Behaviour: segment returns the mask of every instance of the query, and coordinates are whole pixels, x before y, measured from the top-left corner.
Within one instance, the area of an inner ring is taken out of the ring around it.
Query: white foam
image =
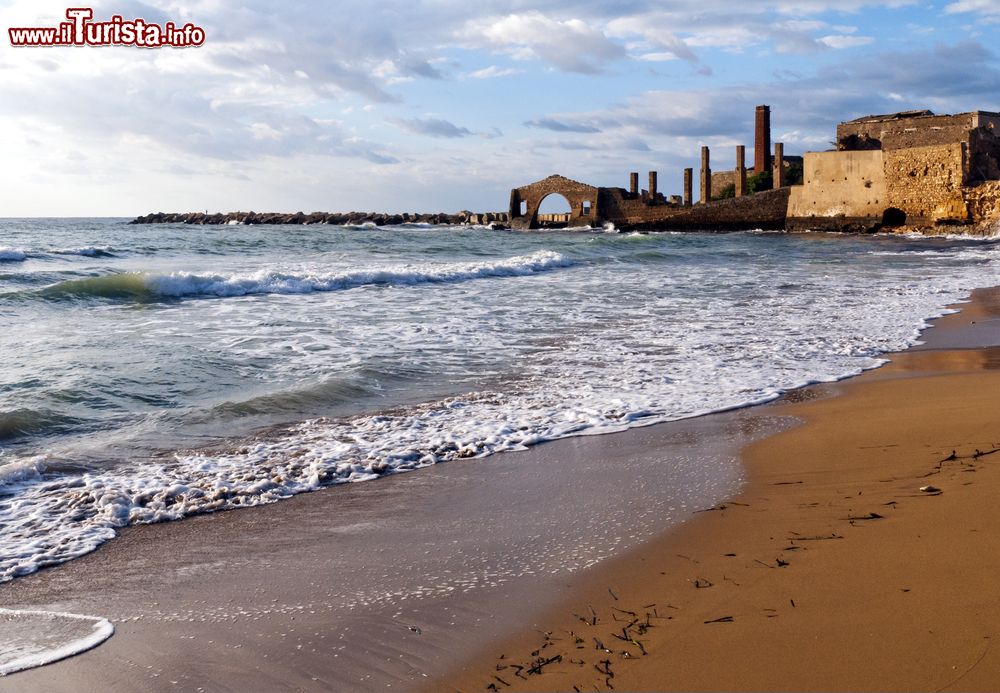
[[[39,455],[20,458],[5,464],[0,464],[0,492],[5,491],[10,486],[28,481],[40,480],[46,468],[46,457]]]
[[[114,634],[114,626],[105,618],[68,613],[0,608],[0,620],[3,624],[3,635],[0,639],[0,677],[17,672],[45,665],[76,655],[100,645]]]
[[[84,246],[80,247],[59,249],[51,252],[61,255],[75,255],[87,257],[98,257],[112,255],[114,250],[111,246]]]
[[[328,273],[281,272],[265,270],[244,274],[222,275],[181,272],[145,275],[145,285],[157,295],[173,297],[192,296],[240,296],[258,294],[296,294],[342,290],[368,285],[409,285],[454,282],[491,277],[524,276],[574,265],[572,260],[556,252],[543,250],[524,256],[517,256],[498,261],[388,266]]]
[[[0,247],[0,262],[20,262],[27,259],[27,253],[21,249],[9,247]]]
[[[841,265],[838,245],[799,261],[784,259],[785,239],[750,238],[699,250],[698,261],[678,265],[626,260],[657,254],[672,257],[705,237],[613,236],[566,240],[575,251],[602,257],[579,272],[556,273],[543,270],[572,265],[573,259],[550,251],[479,263],[433,263],[323,274],[309,272],[153,275],[146,281],[167,282],[165,290],[225,295],[270,291],[318,291],[382,281],[403,285],[538,273],[530,282],[482,282],[424,292],[390,291],[377,302],[380,320],[366,320],[372,304],[339,293],[322,301],[254,302],[249,318],[230,302],[189,302],[193,331],[205,328],[204,352],[260,360],[299,383],[305,371],[330,374],[335,357],[355,366],[370,357],[402,360],[418,368],[453,358],[466,373],[469,392],[391,413],[306,421],[278,436],[217,454],[184,453],[167,462],[137,464],[60,477],[28,464],[10,472],[17,494],[0,498],[0,581],[90,552],[126,524],[176,519],[195,513],[268,503],[324,486],[367,480],[460,458],[485,456],[565,436],[605,433],[765,401],[806,383],[840,379],[884,363],[882,354],[914,344],[920,328],[975,287],[999,284],[996,245],[965,245],[941,254],[962,260],[954,266],[936,261],[884,262],[867,256],[872,246],[852,247],[857,263]],[[146,340],[167,342],[176,337],[178,318],[171,312],[157,334],[152,316],[142,323]],[[322,330],[306,327],[317,315],[337,316],[338,337],[324,344]],[[272,332],[259,327],[279,318],[291,320],[288,333]],[[729,274],[726,253],[753,258]],[[535,244],[540,239],[524,236],[502,241]],[[295,352],[303,345],[336,347],[325,350]]]

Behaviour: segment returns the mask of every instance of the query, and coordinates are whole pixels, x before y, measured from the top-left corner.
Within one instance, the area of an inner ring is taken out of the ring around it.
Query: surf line
[[[0,621],[6,621],[9,625],[20,620],[44,621],[50,623],[58,620],[79,621],[89,621],[93,624],[91,632],[53,647],[47,647],[38,652],[22,655],[6,661],[0,656],[0,677],[21,671],[46,665],[76,655],[94,648],[109,639],[115,632],[114,626],[107,618],[60,612],[0,608]],[[13,634],[10,629],[6,632]]]

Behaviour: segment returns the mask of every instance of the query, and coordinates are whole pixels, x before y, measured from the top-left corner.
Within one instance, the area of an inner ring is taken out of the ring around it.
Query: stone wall
[[[712,190],[714,195],[720,194],[725,187],[731,185],[735,186],[736,174],[735,170],[729,170],[725,171],[712,171]]]
[[[658,216],[631,224],[630,228],[641,230],[680,231],[718,231],[759,229],[770,230],[780,230],[785,228],[786,215],[791,188],[787,187],[737,198],[730,198],[692,207],[671,208],[663,207],[650,209]]]
[[[654,204],[644,190],[641,195],[633,195],[621,188],[599,188],[598,199],[599,221],[610,221],[620,226],[629,225],[645,221],[666,211],[672,210],[677,206],[666,202],[662,196],[658,196]]]
[[[870,151],[809,152],[805,154],[803,162],[803,186],[792,186],[789,202],[788,217],[793,218],[830,217],[863,218],[881,218],[885,209],[890,206],[886,201],[887,196],[883,152],[875,150]]]
[[[566,198],[571,208],[569,224],[575,226],[593,225],[598,220],[598,188],[558,175],[552,175],[540,181],[511,190],[509,211],[512,228],[534,228],[538,222],[538,214],[542,201],[551,194],[559,194]],[[525,202],[525,214],[521,213],[521,202]]]
[[[908,223],[962,223],[968,220],[968,212],[963,196],[962,188],[967,174],[967,145],[960,142],[944,145],[915,147],[902,150],[892,150],[884,152],[885,179],[888,207],[900,208],[906,215]]]
[[[969,140],[969,158],[967,176],[967,182],[994,180],[1000,179],[1000,118],[996,123],[988,122],[970,133]]]
[[[911,147],[949,144],[967,140],[969,131],[978,126],[978,113],[968,113],[956,115],[924,115],[907,118],[861,121],[853,121],[839,124],[837,128],[838,150],[845,151],[873,149],[887,150]]]
[[[1000,181],[989,181],[965,188],[965,199],[970,218],[974,225],[977,232],[991,235],[1000,233]]]

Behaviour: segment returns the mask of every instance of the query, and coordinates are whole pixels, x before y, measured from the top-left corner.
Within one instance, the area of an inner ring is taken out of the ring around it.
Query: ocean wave
[[[556,252],[541,250],[528,255],[517,256],[498,261],[376,267],[332,273],[284,272],[265,270],[250,273],[229,275],[176,272],[168,274],[126,273],[66,281],[42,289],[39,293],[48,298],[74,297],[79,298],[91,297],[113,299],[154,300],[158,298],[207,297],[232,297],[263,294],[300,294],[343,290],[370,285],[408,286],[429,283],[451,283],[483,278],[524,276],[572,266],[574,261]]]
[[[108,246],[82,246],[84,247],[59,249],[51,251],[54,255],[74,255],[88,257],[116,257],[114,249]]]
[[[97,646],[112,636],[115,627],[105,618],[70,613],[14,609],[0,609],[0,622],[3,626],[4,636],[4,647],[0,654],[0,676],[5,676],[16,672],[41,666],[78,654]]]
[[[48,410],[37,410],[21,408],[10,411],[0,411],[0,442],[33,435],[58,433],[70,430],[82,423],[79,419]]]
[[[24,250],[10,247],[0,247],[0,262],[21,262],[26,260],[28,256]]]
[[[4,492],[8,487],[30,481],[39,481],[48,468],[46,456],[32,456],[18,459],[0,466],[0,493]]]

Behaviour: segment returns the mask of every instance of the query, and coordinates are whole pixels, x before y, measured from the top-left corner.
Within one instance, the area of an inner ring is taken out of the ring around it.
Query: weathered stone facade
[[[729,186],[735,186],[736,182],[736,170],[725,170],[723,171],[712,171],[711,178],[711,189],[714,194],[718,194]]]
[[[964,223],[970,218],[963,196],[963,185],[967,176],[967,146],[963,143],[953,143],[884,151],[884,163],[887,206],[901,210],[907,215],[907,223],[927,224],[944,223]]]
[[[509,214],[512,228],[536,228],[539,222],[538,216],[540,207],[545,198],[553,194],[563,195],[570,204],[571,211],[565,223],[571,226],[598,225],[598,188],[558,175],[553,175],[540,181],[511,190]]]
[[[905,225],[909,228],[929,228],[939,225],[976,224],[983,222],[982,210],[969,204],[969,188],[980,181],[1000,179],[1000,114],[979,111],[951,116],[935,116],[927,110],[880,116],[870,116],[841,124],[837,130],[838,152],[807,153],[804,162],[804,185],[792,193],[789,205],[789,228],[829,228],[838,224],[850,230]]]
[[[622,229],[670,230],[675,229],[697,230],[783,229],[787,208],[788,188],[776,195],[766,194],[749,195],[692,206],[690,202],[691,168],[684,171],[687,198],[672,195],[668,201],[662,194],[643,190],[636,193],[622,188],[589,186],[556,174],[535,183],[511,190],[511,227],[517,229],[537,228],[543,226],[599,226],[609,222]],[[568,214],[539,214],[537,210],[545,196],[558,193],[569,200],[573,211]],[[589,216],[581,215],[579,211],[589,199],[593,201]],[[650,172],[650,187],[655,187],[657,182],[656,172]]]
[[[913,111],[896,114],[865,117],[837,125],[837,147],[839,151],[874,149],[889,151],[963,143],[967,145],[966,183],[1000,178],[1000,113],[980,111],[954,115],[935,115],[929,111]]]
[[[628,228],[639,230],[678,231],[727,231],[760,229],[765,230],[783,230],[785,226],[790,188],[785,188],[715,201],[708,204],[662,210],[656,217],[630,224]]]
[[[970,218],[974,220],[975,224],[974,228],[976,232],[989,235],[1000,234],[1000,180],[984,182],[965,188],[964,193],[966,205]]]
[[[803,185],[791,187],[788,217],[805,219],[817,217],[856,219],[881,218],[886,207],[891,206],[887,202],[883,151],[818,152],[805,153],[803,167]]]

